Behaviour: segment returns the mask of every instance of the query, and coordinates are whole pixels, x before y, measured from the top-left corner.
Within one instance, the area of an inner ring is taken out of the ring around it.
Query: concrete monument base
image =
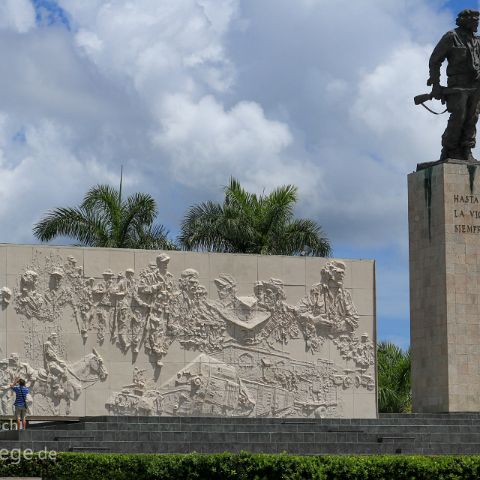
[[[24,378],[31,389],[33,416],[125,415],[155,416],[286,417],[323,418],[376,417],[374,261],[245,255],[35,246],[0,245],[0,414],[9,415],[13,402],[7,385],[18,377]]]
[[[408,176],[409,204],[410,292],[412,369],[413,411],[418,412],[456,412],[480,410],[480,193],[479,164],[453,161],[428,166]]]

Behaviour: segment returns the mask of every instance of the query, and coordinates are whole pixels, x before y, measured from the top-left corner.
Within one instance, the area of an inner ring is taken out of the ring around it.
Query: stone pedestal
[[[408,178],[409,206],[410,288],[413,410],[417,412],[447,412],[480,411],[480,165],[448,161],[410,174]]]

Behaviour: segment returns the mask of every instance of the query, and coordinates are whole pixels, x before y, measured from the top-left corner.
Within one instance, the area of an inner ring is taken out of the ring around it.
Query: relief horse
[[[103,358],[98,353],[94,347],[92,352],[73,364],[67,366],[68,373],[81,383],[82,389],[88,388],[99,381],[105,381],[108,375],[108,372],[104,364]]]
[[[62,402],[65,406],[65,414],[68,415],[71,411],[71,402],[78,400],[83,390],[93,385],[99,381],[105,381],[108,375],[103,359],[93,347],[93,352],[74,363],[66,365],[64,373],[62,376],[48,374],[44,369],[39,370],[37,379],[32,389],[32,395],[34,398],[34,409],[36,414],[47,414],[52,413],[56,415],[61,414],[60,409]]]

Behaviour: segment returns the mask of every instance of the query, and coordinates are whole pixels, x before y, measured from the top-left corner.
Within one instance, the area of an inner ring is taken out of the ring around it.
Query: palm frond
[[[211,202],[207,202],[191,207],[184,216],[178,241],[184,249],[198,249],[210,251],[248,253],[295,255],[301,253],[307,245],[311,255],[326,256],[331,253],[330,243],[316,223],[309,220],[293,220],[293,211],[297,198],[297,188],[292,185],[280,186],[269,194],[257,195],[247,192],[235,178],[231,177],[228,184],[224,189],[225,197],[222,205]]]
[[[108,226],[103,219],[97,216],[92,212],[84,208],[57,208],[47,213],[46,216],[34,225],[33,230],[35,237],[44,242],[49,241],[58,236],[68,236],[74,238],[83,244],[89,246],[103,246],[107,241],[109,235],[108,230]]]
[[[162,225],[158,224],[158,225],[147,226],[143,225],[139,225],[137,230],[130,235],[129,236],[125,245],[126,248],[148,249],[157,250],[178,250],[178,246],[168,238],[168,230]]]
[[[306,250],[310,256],[329,256],[331,253],[331,248],[329,240],[324,234],[320,226],[315,222],[309,219],[297,219],[290,222],[283,230],[285,234],[281,241],[292,254],[299,254]]]
[[[222,205],[209,201],[190,207],[185,215],[181,225],[181,232],[178,237],[178,241],[182,248],[186,250],[201,250],[221,252],[226,252],[230,251],[229,245],[222,234],[221,224],[223,215],[223,210]]]
[[[296,199],[297,188],[291,185],[288,185],[277,188],[262,199],[258,222],[258,226],[265,239],[273,237],[277,237],[279,233],[283,234],[287,225],[291,220],[293,216],[293,210]]]
[[[248,192],[242,188],[238,181],[231,176],[229,185],[224,188],[225,196],[224,207],[231,207],[240,213],[241,212],[245,215],[251,215],[258,204],[258,199],[256,195]]]
[[[128,197],[121,207],[121,220],[118,233],[118,240],[119,246],[129,241],[129,236],[133,235],[139,228],[144,228],[149,229],[158,213],[155,200],[149,194],[137,193]]]
[[[119,233],[121,220],[121,213],[120,194],[118,190],[108,185],[96,185],[86,193],[82,203],[81,208],[94,212],[106,222],[110,225],[110,234],[113,239],[119,237]]]
[[[99,209],[105,211],[120,210],[120,199],[119,192],[114,188],[108,185],[103,185],[99,184],[91,188],[85,195],[82,203],[82,207],[91,210]]]
[[[107,185],[98,185],[93,187],[86,193],[82,203],[79,208],[58,208],[51,211],[33,227],[34,234],[40,241],[48,241],[60,235],[72,237],[83,245],[102,247],[168,249],[174,249],[178,248],[175,243],[168,239],[168,233],[163,226],[152,225],[158,213],[155,201],[149,194],[137,193],[129,196],[126,201],[121,202],[120,192],[114,188]]]

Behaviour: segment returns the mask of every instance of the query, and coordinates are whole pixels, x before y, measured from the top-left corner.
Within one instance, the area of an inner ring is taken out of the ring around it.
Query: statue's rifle
[[[478,88],[448,87],[440,86],[436,88],[432,88],[432,93],[421,94],[414,97],[414,101],[415,105],[420,105],[430,112],[436,115],[445,114],[448,110],[448,108],[441,112],[437,112],[429,108],[424,102],[429,101],[435,99],[440,100],[443,105],[446,103],[446,97],[453,94],[464,93],[469,93],[478,90]]]

